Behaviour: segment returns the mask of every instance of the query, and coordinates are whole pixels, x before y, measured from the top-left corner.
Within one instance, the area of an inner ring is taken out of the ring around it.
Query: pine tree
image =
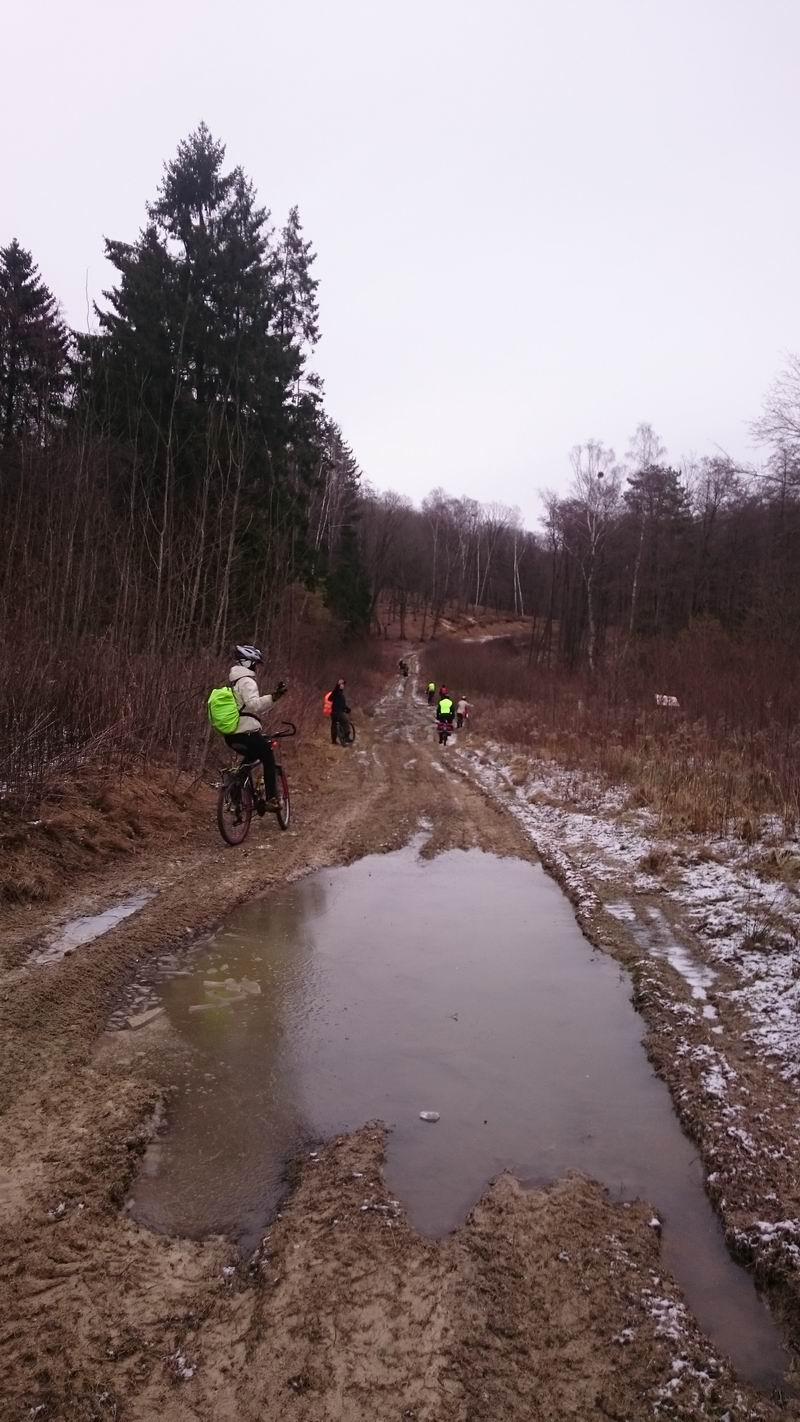
[[[319,382],[308,375],[300,389],[307,351],[318,340],[317,284],[309,272],[314,259],[294,208],[277,244],[269,227],[269,212],[257,204],[253,186],[240,168],[224,171],[225,149],[203,124],[179,146],[175,159],[166,165],[156,199],[147,209],[148,223],[135,244],[106,240],[106,255],[120,275],[117,287],[104,293],[108,305],[98,312],[102,335],[94,342],[82,343],[91,366],[94,404],[111,429],[127,434],[140,425],[143,403],[161,443],[168,424],[188,463],[198,459],[197,443],[206,437],[209,410],[223,420],[243,422],[267,444],[271,474],[293,471],[309,442],[319,442]]]
[[[40,276],[31,254],[16,239],[0,251],[0,442],[6,444],[27,434],[44,441],[51,424],[63,411],[68,375],[69,336],[55,298]]]
[[[277,292],[277,326],[282,341],[292,344],[300,351],[305,345],[313,347],[319,339],[319,314],[317,298],[318,281],[310,274],[315,258],[311,244],[303,240],[299,211],[295,205],[290,211],[287,222],[282,231],[279,252],[279,272]]]
[[[203,125],[179,146],[176,158],[167,165],[155,202],[148,205],[146,226],[135,244],[106,240],[106,256],[119,273],[118,286],[104,293],[108,306],[98,312],[102,334],[93,351],[103,365],[99,394],[107,393],[111,404],[103,409],[113,425],[131,425],[125,397],[144,404],[160,432],[170,419],[183,439],[205,424],[208,409],[222,403],[239,413],[258,408],[259,365],[268,360],[270,341],[268,326],[276,257],[268,252],[267,214],[255,206],[253,190],[240,170],[223,173],[224,149]]]
[[[268,619],[285,585],[311,567],[307,537],[310,504],[323,446],[322,383],[305,369],[308,353],[318,337],[316,282],[309,272],[314,259],[294,209],[279,239],[242,168],[225,169],[225,148],[201,123],[166,166],[143,230],[135,243],[107,240],[106,252],[119,277],[98,316],[100,335],[81,342],[84,403],[101,429],[136,452],[131,500],[143,497],[151,527],[146,546],[155,574],[154,615],[179,619],[190,637],[192,617],[208,595],[209,576],[197,572],[206,556],[212,559],[218,634],[222,638],[231,610],[241,606]],[[169,549],[183,542],[192,590],[185,619],[184,580],[169,573]]]
[[[364,565],[357,533],[353,524],[349,523],[342,529],[335,569],[327,581],[326,603],[339,619],[347,632],[353,635],[365,634],[369,627],[371,600],[370,584]]]

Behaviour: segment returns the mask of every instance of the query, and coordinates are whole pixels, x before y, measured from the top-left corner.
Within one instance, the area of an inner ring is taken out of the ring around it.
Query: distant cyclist
[[[435,683],[436,682],[430,681],[427,685],[427,700],[429,707],[434,704],[436,690]]]
[[[231,668],[228,679],[239,711],[239,721],[236,730],[224,736],[226,743],[244,758],[251,761],[262,760],[267,807],[277,806],[277,793],[274,755],[268,738],[263,734],[261,717],[287,690],[286,684],[281,680],[271,694],[260,695],[255,675],[255,668],[264,665],[261,649],[245,644],[234,647],[238,660]]]
[[[345,678],[339,678],[334,688],[330,694],[331,698],[331,738],[332,744],[336,745],[341,722],[350,712],[345,690]]]
[[[456,708],[456,723],[457,729],[461,729],[469,718],[471,707],[467,700],[462,696],[457,703]]]
[[[440,694],[436,709],[436,713],[437,721],[446,722],[452,727],[455,711],[454,702],[447,692],[447,687],[440,687]]]

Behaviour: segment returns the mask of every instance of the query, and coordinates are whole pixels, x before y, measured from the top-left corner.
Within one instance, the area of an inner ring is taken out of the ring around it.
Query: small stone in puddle
[[[420,1119],[426,1122],[433,1123],[438,1122],[441,1114],[435,1111],[424,1110],[419,1113]]]

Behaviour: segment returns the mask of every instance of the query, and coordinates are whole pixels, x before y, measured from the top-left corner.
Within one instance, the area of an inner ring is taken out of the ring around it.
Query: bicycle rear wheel
[[[220,832],[227,845],[236,846],[243,842],[249,831],[253,809],[253,795],[249,777],[243,780],[237,773],[230,773],[225,775],[219,789],[217,803],[217,821]]]
[[[277,789],[278,807],[276,816],[279,827],[284,831],[288,829],[291,817],[291,802],[288,782],[282,768],[277,767]]]

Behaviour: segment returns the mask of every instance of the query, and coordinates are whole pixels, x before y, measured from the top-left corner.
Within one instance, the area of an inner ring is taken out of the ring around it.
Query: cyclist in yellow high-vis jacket
[[[447,693],[446,688],[442,688],[436,711],[437,720],[446,721],[452,726],[455,713],[455,708],[453,700]]]

